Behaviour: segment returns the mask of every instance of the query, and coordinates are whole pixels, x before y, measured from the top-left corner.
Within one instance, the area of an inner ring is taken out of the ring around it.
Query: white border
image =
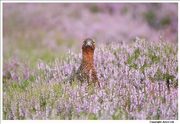
[[[128,0],[126,1],[122,0],[121,2],[121,0],[117,0],[109,1],[110,0],[98,1],[81,0],[71,1],[67,0],[67,1],[54,0],[48,1],[32,0],[28,1],[27,0],[23,1],[19,0],[11,1],[2,0],[2,3],[177,3],[180,1],[176,0],[169,1],[157,0],[159,1],[153,0],[155,1],[140,0],[134,1],[136,0]]]
[[[2,108],[3,101],[2,103],[3,97],[2,99],[3,95],[2,96],[3,92],[2,90],[3,88],[2,87],[3,83],[2,79],[3,81],[3,47],[2,49],[3,42],[2,44],[3,40],[3,27],[2,23],[3,19],[3,14],[2,9],[3,11],[2,7],[3,7],[1,2],[0,7],[0,13],[1,17],[0,20],[1,18],[0,23],[0,28],[1,26],[0,33],[0,37],[1,41],[0,48],[0,55],[1,53],[0,58],[0,62],[1,60],[0,65],[0,75],[1,73],[0,79],[1,83],[0,81],[1,94],[1,98],[0,102],[1,100],[0,106],[1,104],[0,112],[1,110],[0,115],[1,115],[0,119],[1,117],[0,122],[0,124],[3,118],[3,111],[2,113],[3,109],[2,111],[3,107]]]
[[[1,88],[1,124],[16,124],[14,123],[22,124],[26,123],[28,124],[35,123],[39,124],[60,123],[70,123],[87,124],[92,123],[96,124],[103,123],[110,123],[112,124],[119,123],[117,124],[122,123],[136,123],[141,124],[150,123],[150,120],[100,120],[96,121],[92,120],[68,120],[70,121],[62,120],[32,120],[34,121],[26,120],[2,120],[3,119],[2,108],[2,95],[3,97],[2,87],[3,81],[2,83],[3,61],[3,22],[2,24],[3,18],[3,3],[178,3],[178,25],[179,23],[179,15],[180,11],[179,9],[180,5],[179,4],[180,2],[176,0],[168,1],[142,1],[144,0],[136,1],[100,1],[53,1],[55,0],[51,1],[19,1],[8,1],[2,0],[1,3],[0,7],[1,11],[0,16],[1,14],[1,25],[0,23],[1,30],[0,31],[1,35],[1,50],[0,48],[1,54],[1,66],[0,64],[1,70],[0,68],[1,74],[1,85],[0,83]],[[178,113],[178,120],[174,120],[174,123],[180,123],[179,121],[180,117],[180,113]],[[178,40],[178,48],[180,48],[180,44]],[[178,69],[180,66],[179,61],[178,63]],[[179,57],[179,49],[178,51],[178,59]],[[179,95],[178,96],[178,102],[179,104]],[[179,108],[180,108],[178,104],[178,110],[179,112]],[[178,33],[178,39],[179,37],[179,31]],[[178,92],[179,94],[179,89],[178,88]],[[179,72],[178,75],[179,76],[180,76]],[[163,123],[163,120],[159,120],[162,121]]]
[[[98,121],[94,120],[43,120],[39,121],[35,120],[31,121],[27,120],[16,121],[18,120],[14,120],[10,121],[1,121],[4,122],[0,124],[2,124],[6,123],[7,124],[17,124],[15,123],[21,124],[25,124],[23,123],[30,124],[51,124],[49,123],[54,124],[63,124],[61,123],[65,124],[63,123],[70,124],[93,124],[91,123],[96,124],[103,124],[101,123],[106,124],[133,124],[131,123],[140,124],[144,124],[148,123],[151,124],[155,124],[153,123],[149,123],[151,122],[149,120],[145,121],[147,120],[96,120]],[[174,123],[163,123],[164,120],[151,120],[151,121],[162,122],[158,124],[178,124],[179,121],[174,121]],[[166,121],[168,121],[167,119]]]
[[[178,79],[180,76],[179,70],[180,66],[179,60],[180,56],[179,51],[180,45],[179,40],[180,42],[179,37],[180,35],[179,34],[180,34],[179,30],[179,26],[180,22],[179,24],[180,20],[180,16],[179,18],[180,12],[180,7],[179,9],[180,5],[180,1],[179,3],[178,1]],[[180,112],[179,114],[180,110],[180,96],[179,95],[180,91],[180,87],[178,87],[178,120],[180,120]],[[178,85],[180,85],[179,82],[178,80]]]

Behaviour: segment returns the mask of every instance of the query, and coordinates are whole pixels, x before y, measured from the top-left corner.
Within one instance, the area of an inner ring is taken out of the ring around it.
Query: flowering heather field
[[[143,39],[136,38],[134,42],[128,44],[126,43],[112,43],[108,45],[100,44],[95,51],[95,64],[100,82],[102,88],[99,88],[93,84],[89,86],[85,83],[81,86],[79,82],[74,81],[71,86],[67,81],[73,69],[77,69],[80,64],[81,58],[81,53],[77,54],[70,51],[63,57],[47,64],[42,60],[38,60],[36,68],[31,71],[25,61],[21,61],[15,56],[6,64],[4,64],[3,73],[3,119],[7,120],[12,119],[81,119],[85,120],[88,119],[105,119],[148,120],[154,119],[173,120],[178,120],[178,62],[177,55],[178,49],[176,44],[167,44],[166,41],[161,38],[156,42],[147,42]],[[169,90],[167,84],[169,84]]]

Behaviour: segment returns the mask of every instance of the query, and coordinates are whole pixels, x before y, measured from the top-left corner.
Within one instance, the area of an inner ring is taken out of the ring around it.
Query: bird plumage
[[[98,79],[94,64],[94,54],[95,46],[95,42],[94,40],[90,38],[85,38],[87,39],[83,39],[82,52],[82,59],[81,64],[76,72],[71,75],[70,79],[70,83],[72,83],[72,82],[75,78],[82,83],[87,82],[88,84],[93,83],[97,83],[100,88],[100,83]]]

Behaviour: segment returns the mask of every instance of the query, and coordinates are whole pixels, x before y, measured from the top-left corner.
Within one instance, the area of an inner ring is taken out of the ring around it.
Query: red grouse
[[[93,56],[94,58],[95,43],[94,39],[88,38],[84,39],[83,38],[82,53],[82,61],[80,66],[77,71],[78,72],[73,73],[71,77],[70,78],[70,82],[71,84],[73,79],[74,80],[75,78],[82,83],[87,82],[89,86],[90,83],[92,83],[96,84],[97,83],[100,88],[100,83],[98,79],[97,74],[95,70],[94,61]]]

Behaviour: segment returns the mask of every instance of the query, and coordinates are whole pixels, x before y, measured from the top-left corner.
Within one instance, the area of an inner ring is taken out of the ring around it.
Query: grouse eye
[[[95,40],[93,38],[92,42],[93,40],[93,44],[95,44]]]
[[[85,44],[86,39],[85,38],[81,39],[83,40],[83,44]]]

